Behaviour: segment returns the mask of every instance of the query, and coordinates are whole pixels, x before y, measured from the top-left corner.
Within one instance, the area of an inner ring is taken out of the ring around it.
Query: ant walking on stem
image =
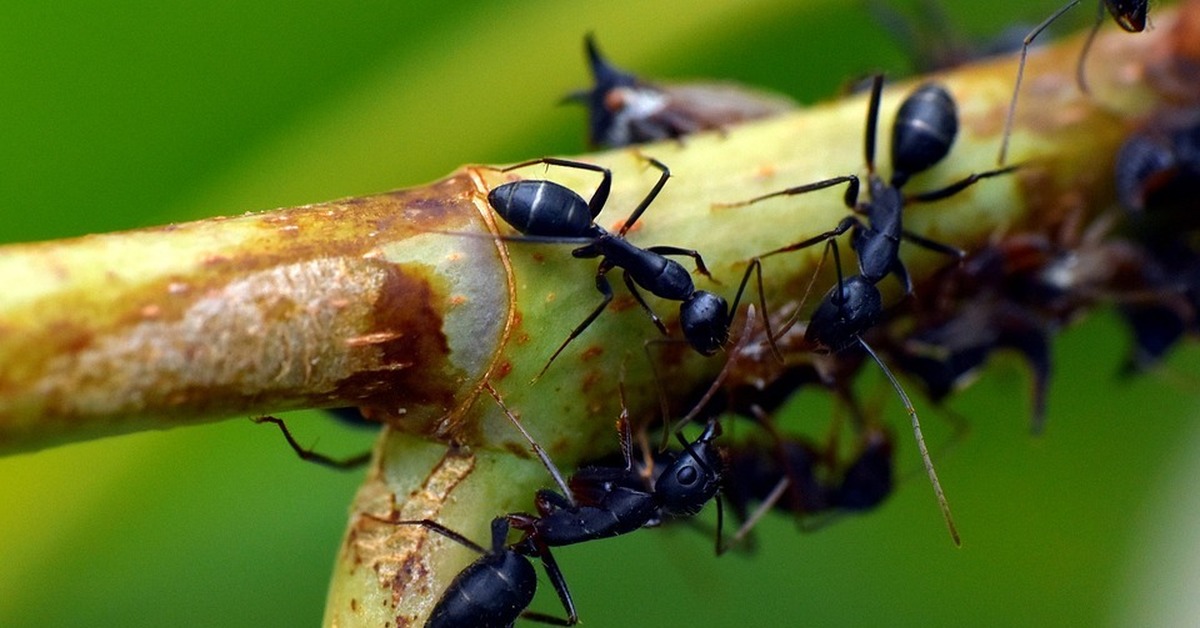
[[[741,207],[776,197],[802,194],[846,183],[844,203],[852,212],[832,230],[758,256],[756,260],[825,243],[833,253],[838,282],[820,302],[807,326],[805,339],[823,351],[837,352],[856,346],[866,352],[879,366],[906,408],[924,465],[954,543],[961,544],[951,513],[924,441],[917,412],[895,376],[862,336],[882,318],[885,310],[877,284],[889,274],[895,275],[909,295],[912,291],[911,278],[898,252],[901,239],[960,260],[965,255],[961,250],[923,237],[903,228],[902,217],[906,204],[941,200],[958,193],[981,180],[1013,172],[1017,165],[973,174],[942,188],[917,194],[905,194],[902,189],[911,177],[939,163],[950,151],[958,130],[957,109],[952,96],[937,84],[923,84],[904,100],[895,119],[891,146],[892,176],[887,182],[875,172],[874,158],[883,76],[878,74],[873,80],[867,116],[864,146],[869,200],[859,203],[860,180],[856,174],[845,175],[775,192],[746,201],[723,205],[727,207]],[[844,277],[836,238],[850,230],[852,247],[857,253],[860,274]]]
[[[635,299],[663,335],[668,335],[666,327],[641,294],[640,287],[663,299],[680,302],[679,319],[683,335],[690,346],[703,356],[714,355],[727,340],[729,328],[746,283],[744,278],[731,308],[720,295],[696,288],[690,273],[670,256],[685,256],[693,259],[700,274],[712,278],[700,254],[696,250],[669,246],[637,247],[624,237],[659,194],[671,175],[669,168],[655,158],[642,158],[661,173],[658,181],[614,234],[594,222],[606,203],[611,189],[611,170],[593,164],[556,158],[540,158],[504,168],[503,172],[540,164],[588,170],[601,173],[601,182],[587,201],[570,189],[552,181],[527,179],[506,183],[491,190],[488,195],[490,206],[522,236],[499,236],[502,240],[551,243],[580,244],[571,254],[577,258],[601,260],[595,275],[595,286],[604,299],[566,338],[534,379],[539,379],[568,345],[594,322],[615,297],[606,274],[616,268],[622,269],[622,279]]]

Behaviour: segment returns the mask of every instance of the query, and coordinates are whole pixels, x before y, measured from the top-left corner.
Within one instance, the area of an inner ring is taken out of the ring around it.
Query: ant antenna
[[[857,339],[860,345],[879,366],[897,393],[911,418],[914,435],[927,473],[953,542],[956,546],[961,547],[961,539],[953,520],[949,505],[935,470],[924,439],[916,410],[909,398],[892,372],[878,356],[868,343],[859,336]]]
[[[694,420],[699,413],[711,400],[717,391],[724,383],[736,362],[740,351],[748,343],[755,312],[754,306],[750,304],[747,309],[747,314],[743,329],[738,341],[731,352],[720,372],[701,398],[686,415],[672,426],[670,430],[678,435],[682,428]]]
[[[1072,0],[1035,27],[1023,40],[1017,75],[1005,122],[997,164],[1003,166],[1007,157],[1007,151],[1011,133],[1015,118],[1015,111],[1017,103],[1020,85],[1021,85],[1029,47],[1035,38],[1053,22],[1066,12],[1078,4],[1081,0]],[[1081,57],[1077,71],[1081,87],[1086,94],[1088,92],[1082,78],[1083,61]],[[1097,22],[1097,26],[1093,30],[1085,46],[1083,53],[1085,54],[1101,22]],[[1103,8],[1102,3],[1098,3],[1102,12]]]
[[[371,452],[367,451],[344,459],[336,459],[317,452],[312,449],[301,446],[291,433],[282,419],[272,416],[261,416],[252,419],[255,424],[271,423],[277,426],[294,452],[303,460],[338,470],[351,470],[362,466],[370,460]]]
[[[489,382],[485,382],[484,387],[490,394],[508,418],[530,444],[532,449],[539,458],[572,507],[577,506],[574,494],[558,469],[554,464],[545,450],[537,443],[523,426],[519,419],[509,410],[498,393]]]

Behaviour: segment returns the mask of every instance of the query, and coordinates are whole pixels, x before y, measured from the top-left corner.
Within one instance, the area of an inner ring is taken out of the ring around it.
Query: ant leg
[[[802,194],[827,188],[843,183],[849,184],[843,200],[847,207],[852,208],[856,206],[860,187],[859,178],[852,174],[827,179],[770,193],[744,201],[727,203],[716,203],[711,206],[714,208],[723,209],[743,207],[768,199],[781,196],[789,196]]]
[[[762,275],[762,258],[756,257],[751,259],[740,283],[732,305],[729,310],[731,317],[735,315],[752,271],[756,273],[760,305],[764,319],[764,328],[772,353],[779,362],[783,363],[783,356],[777,345],[770,323],[770,312],[767,307]]]
[[[695,261],[697,273],[698,272],[711,280],[715,283],[721,283],[713,277],[704,263],[703,258],[696,250],[670,246],[652,246],[644,250],[665,256],[671,255],[678,256],[689,256]]]
[[[1105,12],[1105,2],[1097,2],[1097,15],[1093,26],[1089,33],[1081,50],[1076,69],[1076,76],[1077,84],[1081,92],[1086,95],[1090,95],[1090,90],[1085,77],[1085,62],[1088,54],[1098,32],[1104,20]]]
[[[623,237],[627,232],[640,218],[643,213],[654,200],[665,185],[671,174],[669,168],[657,159],[638,154],[652,166],[659,170],[661,174],[659,179],[650,191],[633,211],[619,230],[617,234],[618,237]]]
[[[545,450],[531,436],[520,421],[505,404],[499,394],[489,382],[485,382],[484,387],[490,394],[507,417],[529,443],[534,452],[539,458],[572,507],[576,505],[575,499],[573,494],[558,468],[554,464]]]
[[[715,395],[728,377],[739,356],[740,351],[748,341],[755,314],[753,306],[749,306],[743,329],[736,346],[731,350],[727,359],[721,370],[706,391],[689,412],[672,427],[672,431],[687,445],[682,439],[680,432],[683,427],[694,420]]]
[[[842,219],[837,226],[833,229],[799,242],[773,250],[759,256],[761,259],[778,254],[799,250],[824,242],[833,242],[833,239],[839,236],[852,228],[863,228],[861,221],[853,214]]]
[[[1001,145],[998,156],[997,165],[1003,166],[1006,160],[1009,141],[1015,118],[1015,110],[1018,98],[1019,90],[1022,80],[1029,47],[1037,36],[1046,28],[1068,10],[1079,4],[1079,0],[1072,0],[1037,26],[1025,36],[1022,46],[1016,79],[1003,130]]]
[[[943,188],[905,197],[905,203],[914,203],[936,201],[952,196],[973,185],[981,180],[1010,173],[1022,167],[1020,164],[978,173],[973,173],[962,179]]]
[[[609,169],[593,164],[578,161],[549,157],[544,157],[523,162],[503,168],[499,172],[506,172],[536,164],[554,165],[564,167],[587,170],[600,173],[602,177],[601,183],[597,187],[588,203],[593,219],[598,215],[606,203],[611,191],[612,175]]]
[[[857,337],[858,343],[879,366],[896,391],[910,417],[915,438],[928,476],[953,541],[956,546],[961,546],[961,539],[954,523],[948,503],[935,470],[926,445],[915,408],[892,372],[862,337]]]
[[[929,239],[913,232],[906,230],[902,230],[902,238],[928,250],[940,253],[954,258],[959,261],[966,257],[966,252],[959,248]]]
[[[597,289],[604,296],[601,304],[588,315],[567,337],[550,358],[538,374],[532,379],[531,384],[536,383],[544,374],[553,362],[571,342],[583,332],[608,306],[614,297],[612,289],[604,274],[613,267],[606,262],[602,262],[598,268],[595,280]]]
[[[371,451],[366,452],[347,458],[339,460],[302,447],[292,435],[283,420],[272,416],[262,416],[251,419],[257,424],[272,423],[277,426],[294,452],[303,460],[338,470],[351,470],[365,465],[370,459]]]
[[[865,162],[869,173],[873,175],[875,171],[874,162],[878,121],[884,76],[883,74],[876,74],[873,78],[865,129],[864,146],[864,152]]]
[[[663,335],[668,335],[668,332],[664,324],[661,320],[646,302],[640,292],[637,288],[630,274],[626,270],[622,274],[623,280],[631,293],[642,308]]]
[[[718,542],[717,555],[720,556],[741,544],[762,519],[781,499],[791,485],[791,479],[785,474],[776,484],[768,495],[746,519],[732,537],[726,542],[718,535]]]
[[[561,570],[548,546],[535,540],[534,543],[537,553],[567,615],[565,619],[532,611],[526,611],[521,614],[523,618],[542,623],[558,626],[575,626],[578,622],[578,615],[569,590]]]
[[[447,528],[441,524],[429,519],[415,520],[396,520],[379,517],[370,513],[362,513],[363,517],[382,523],[394,525],[414,525],[423,527],[450,539],[480,554],[488,554],[487,550],[459,533]],[[507,521],[502,517],[498,517],[492,521],[493,532],[492,547],[493,552],[502,551],[506,543],[508,528]],[[502,522],[502,527],[498,536],[497,532],[497,521]]]

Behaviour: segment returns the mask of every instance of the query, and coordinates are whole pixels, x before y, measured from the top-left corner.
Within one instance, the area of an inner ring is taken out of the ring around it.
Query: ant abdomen
[[[441,599],[429,617],[426,628],[452,628],[467,626],[506,628],[530,605],[536,592],[537,574],[531,562],[525,557],[513,551],[505,550],[485,555],[458,574],[446,590],[454,595],[447,595]]]
[[[929,83],[919,87],[905,99],[898,111],[894,124],[891,148],[893,169],[892,186],[900,187],[912,176],[927,169],[944,158],[951,149],[958,130],[957,107],[951,95],[940,85]]]
[[[493,209],[517,231],[530,236],[556,237],[584,237],[594,221],[588,202],[570,189],[550,181],[542,180],[522,180],[503,184],[492,189],[488,195],[488,200]]]

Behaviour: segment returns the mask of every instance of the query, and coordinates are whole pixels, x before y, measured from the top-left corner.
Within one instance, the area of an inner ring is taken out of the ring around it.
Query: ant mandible
[[[607,168],[587,163],[555,158],[540,158],[504,168],[503,172],[538,164],[552,165],[593,171],[601,174],[601,181],[588,201],[570,189],[551,181],[526,179],[503,184],[489,191],[488,202],[506,222],[523,235],[515,237],[500,236],[503,240],[583,244],[571,252],[575,258],[601,258],[595,277],[595,286],[604,299],[566,338],[534,379],[538,380],[568,345],[585,330],[607,307],[615,296],[606,274],[615,268],[621,268],[623,280],[633,296],[662,334],[667,335],[667,329],[642,296],[638,286],[661,298],[680,302],[680,326],[686,341],[703,356],[714,355],[728,339],[729,327],[746,283],[742,282],[732,308],[720,295],[696,288],[690,274],[679,262],[666,256],[688,256],[695,261],[697,271],[707,277],[711,276],[700,254],[695,250],[669,246],[638,247],[626,240],[625,235],[655,199],[670,177],[670,169],[656,158],[643,158],[661,173],[658,181],[614,234],[596,224],[595,220],[607,201],[611,188],[611,173]]]
[[[1085,74],[1085,61],[1099,29],[1103,22],[1106,9],[1116,23],[1127,32],[1142,32],[1145,28],[1149,4],[1149,0],[1098,0],[1097,5],[1097,13],[1095,21],[1080,53],[1076,68],[1076,81],[1081,91],[1086,94],[1089,92]],[[1002,166],[1006,161],[1008,145],[1014,121],[1017,101],[1029,47],[1039,34],[1068,10],[1079,4],[1081,0],[1072,0],[1032,29],[1023,40],[1017,75],[1005,122],[997,164]]]
[[[775,197],[802,194],[846,183],[845,204],[853,213],[842,220],[834,229],[758,256],[755,260],[824,243],[833,251],[837,282],[814,311],[804,337],[823,351],[837,352],[858,345],[877,363],[897,393],[910,416],[913,430],[926,470],[954,542],[961,543],[924,440],[915,408],[891,371],[862,337],[884,314],[881,293],[876,286],[888,273],[896,276],[908,295],[912,290],[911,278],[898,252],[901,239],[960,260],[965,255],[961,250],[926,238],[902,228],[902,214],[906,203],[937,201],[952,196],[983,179],[1013,172],[1018,165],[972,174],[941,189],[908,195],[901,190],[911,177],[937,164],[948,154],[958,130],[956,103],[944,88],[933,83],[920,86],[903,101],[894,123],[891,150],[893,173],[888,182],[874,172],[876,133],[884,76],[874,76],[868,109],[864,147],[868,176],[869,200],[859,204],[859,178],[852,174],[786,189],[725,207],[739,207]],[[858,256],[859,274],[844,278],[836,237],[851,230],[851,244]]]

